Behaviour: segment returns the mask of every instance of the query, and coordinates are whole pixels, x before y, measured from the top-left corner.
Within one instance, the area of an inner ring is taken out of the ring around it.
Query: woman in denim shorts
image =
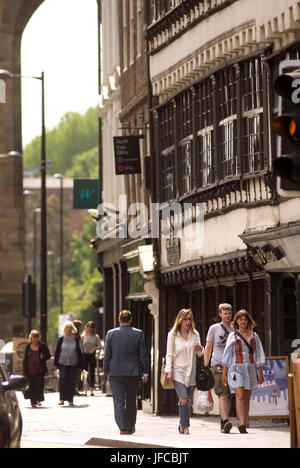
[[[168,375],[168,378],[174,380],[174,384],[177,394],[179,402],[179,411],[180,423],[178,428],[179,434],[189,434],[190,421],[189,420],[189,403],[192,401],[196,383],[196,354],[200,357],[203,353],[203,348],[201,345],[199,333],[195,330],[195,326],[192,311],[191,309],[181,309],[177,316],[173,327],[169,333],[167,342],[166,365],[165,369]]]

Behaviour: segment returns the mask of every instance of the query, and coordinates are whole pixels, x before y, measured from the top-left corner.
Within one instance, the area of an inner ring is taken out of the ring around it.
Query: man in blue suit
[[[104,355],[104,373],[109,376],[110,387],[112,392],[114,407],[115,420],[120,430],[121,435],[134,433],[137,413],[136,400],[141,377],[145,383],[148,379],[148,362],[142,330],[136,329],[131,327],[132,315],[130,311],[124,310],[119,314],[119,321],[120,327],[107,331]]]

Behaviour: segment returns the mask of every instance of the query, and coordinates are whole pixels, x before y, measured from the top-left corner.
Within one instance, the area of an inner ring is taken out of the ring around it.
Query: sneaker
[[[222,432],[226,434],[229,434],[232,427],[232,423],[228,420],[225,420],[224,423]]]

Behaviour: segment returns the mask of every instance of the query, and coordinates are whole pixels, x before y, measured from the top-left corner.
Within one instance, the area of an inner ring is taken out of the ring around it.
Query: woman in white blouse
[[[195,325],[191,309],[181,309],[177,316],[173,327],[168,335],[167,343],[166,364],[165,370],[169,379],[174,380],[174,384],[179,400],[179,409],[180,423],[178,429],[181,434],[189,434],[189,428],[190,424],[189,417],[189,402],[192,401],[196,383],[196,354],[200,357],[203,353],[204,349],[201,345],[199,333],[195,329]]]

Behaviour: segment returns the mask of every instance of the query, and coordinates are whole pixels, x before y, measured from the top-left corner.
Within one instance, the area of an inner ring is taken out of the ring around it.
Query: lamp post
[[[36,249],[37,235],[37,214],[39,214],[41,213],[41,209],[40,208],[36,208],[33,212],[33,278],[34,282],[36,282],[37,274],[36,256],[36,252],[37,248]]]
[[[31,78],[39,80],[41,83],[42,101],[41,116],[42,121],[41,142],[41,159],[40,163],[41,177],[41,253],[40,251],[41,259],[41,264],[40,281],[41,285],[40,290],[41,297],[40,304],[40,326],[41,338],[44,343],[46,343],[47,333],[47,229],[46,206],[46,140],[45,117],[45,95],[44,90],[45,86],[44,73],[43,71],[40,76],[25,76],[11,73],[10,71],[1,69],[0,72],[0,79],[27,78]]]
[[[63,313],[63,180],[64,176],[59,173],[55,173],[54,177],[60,180],[60,315],[64,314]]]

